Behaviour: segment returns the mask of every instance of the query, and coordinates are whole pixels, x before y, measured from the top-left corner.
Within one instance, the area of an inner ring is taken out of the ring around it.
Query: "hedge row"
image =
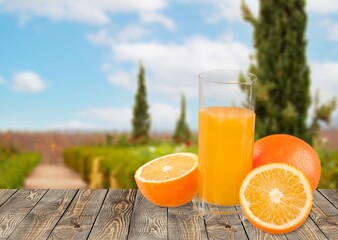
[[[90,186],[90,188],[136,188],[136,184],[134,180],[134,174],[138,167],[147,162],[157,157],[165,155],[170,153],[182,151],[187,152],[197,152],[197,147],[191,147],[187,148],[168,145],[163,145],[154,147],[152,146],[130,147],[119,148],[115,147],[74,147],[64,150],[64,161],[67,166],[80,173],[82,177]]]
[[[25,178],[40,161],[40,155],[36,153],[17,153],[19,154],[7,155],[0,155],[0,189],[7,189],[22,188]]]

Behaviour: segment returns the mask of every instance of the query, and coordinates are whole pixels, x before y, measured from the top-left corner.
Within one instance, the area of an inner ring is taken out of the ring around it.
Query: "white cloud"
[[[134,90],[134,85],[135,87],[136,80],[132,81],[134,80],[130,77],[132,76],[126,72],[122,71],[118,71],[114,73],[109,75],[108,78],[109,82],[115,85],[123,87],[130,90]]]
[[[156,102],[151,104],[150,108],[151,120],[152,118],[151,129],[154,130],[163,130],[172,131],[174,130],[177,119],[178,119],[180,110],[179,107],[164,103]],[[188,115],[187,118],[189,117]]]
[[[213,9],[210,11],[205,11],[205,18],[211,22],[223,20],[232,21],[243,21],[241,14],[240,7],[241,1],[227,0],[181,0],[181,2],[196,4],[196,2],[208,4]],[[326,0],[322,1],[314,0],[306,0],[306,9],[308,12],[323,15],[338,13],[338,0]],[[259,0],[243,0],[249,7],[254,15],[254,17],[258,15],[259,4]]]
[[[92,43],[96,45],[108,45],[112,43],[113,39],[113,38],[110,37],[108,32],[105,28],[94,33],[87,34],[87,39]]]
[[[334,41],[338,41],[338,22],[334,22],[329,19],[324,19],[323,21],[318,24],[323,27],[324,27],[327,33],[327,38],[330,40]]]
[[[64,20],[95,24],[106,24],[110,22],[110,14],[121,12],[158,12],[166,6],[166,0],[144,0],[140,1],[130,0],[95,0],[97,1],[89,0],[83,0],[79,1],[73,0],[48,0],[48,4],[43,0],[5,0],[0,3],[0,8],[2,12],[18,13],[21,19],[27,20],[33,16],[46,17],[54,21],[59,21]]]
[[[116,61],[128,62],[135,63],[142,59],[146,70],[146,77],[147,85],[150,91],[162,94],[166,94],[176,98],[183,93],[188,96],[197,96],[197,76],[199,72],[207,70],[220,68],[237,69],[241,69],[246,70],[248,66],[250,50],[246,45],[236,41],[214,40],[199,36],[195,36],[187,39],[181,44],[167,44],[155,42],[141,43],[134,43],[114,44],[111,46],[113,55]],[[136,77],[129,74],[131,79]]]
[[[307,11],[319,14],[327,14],[338,13],[338,1],[336,0],[327,0],[323,1],[313,0],[307,0],[306,6],[307,10]]]
[[[166,27],[169,30],[174,30],[176,26],[173,20],[167,17],[162,14],[154,12],[144,12],[140,14],[140,20],[146,23],[159,23]]]
[[[312,97],[317,89],[320,90],[320,94],[321,102],[329,101],[334,96],[338,98],[338,91],[337,93],[338,85],[338,62],[322,62],[324,63],[316,62],[310,62],[311,72],[311,82],[312,80],[311,88]],[[338,126],[338,109],[332,114],[332,125]]]
[[[130,24],[118,32],[116,33],[109,32],[107,29],[102,29],[94,33],[87,34],[87,39],[91,42],[96,45],[109,45],[117,43],[129,42],[133,41],[138,40],[150,34],[149,30],[143,26],[139,24]]]
[[[232,21],[243,21],[240,8],[241,1],[227,0],[180,0],[180,2],[193,4],[200,3],[204,3],[211,7],[212,10],[207,10],[204,15],[207,21],[211,22],[215,22],[223,20]],[[314,0],[306,0],[306,9],[308,12],[323,15],[338,13],[338,0],[326,0],[322,1]],[[259,0],[243,0],[248,5],[254,16],[258,16],[259,4]]]
[[[108,129],[108,128],[112,128],[124,131],[131,129],[132,113],[132,108],[124,107],[113,107],[111,108],[94,108],[83,110],[78,114],[83,118],[88,118],[102,122],[101,127],[104,126]],[[167,103],[159,102],[154,102],[150,104],[151,124],[151,130],[167,130],[172,131],[174,128],[179,115],[179,107],[171,105]],[[187,119],[189,119],[191,115],[187,114]]]
[[[46,85],[39,75],[33,72],[29,71],[22,71],[24,72],[19,72],[14,75],[12,82],[12,86],[11,86],[14,91],[21,92],[27,92],[34,93],[42,91],[46,89]]]
[[[0,85],[4,84],[5,83],[5,79],[1,76],[0,77]]]
[[[249,62],[249,56],[251,49],[242,43],[236,41],[232,32],[226,32],[226,34],[220,35],[220,38],[212,40],[202,36],[193,36],[187,39],[182,43],[139,42],[121,41],[115,40],[107,31],[102,30],[95,34],[88,35],[89,40],[96,44],[110,45],[111,49],[111,58],[103,64],[103,70],[109,73],[107,78],[111,83],[125,88],[129,90],[134,90],[136,82],[136,70],[122,70],[116,67],[113,62],[121,63],[126,62],[134,64],[142,60],[144,63],[146,71],[146,80],[150,91],[162,94],[170,95],[176,98],[183,93],[189,96],[197,96],[197,76],[199,72],[211,69],[219,68],[238,69],[246,70]]]
[[[126,27],[116,34],[116,42],[127,42],[135,40],[138,40],[145,36],[146,36],[150,33],[149,30],[142,26],[138,24],[130,24],[126,26]]]
[[[313,92],[317,89],[320,89],[323,100],[329,99],[333,96],[338,96],[338,91],[337,93],[338,85],[338,62],[312,62],[310,63],[311,71],[311,79],[312,83],[311,87]]]
[[[110,127],[115,129],[124,130],[130,130],[132,112],[130,108],[124,107],[126,108],[93,108],[84,110],[80,112],[80,116],[84,117],[88,117],[94,119],[99,120],[103,122]]]
[[[204,2],[204,3],[209,5],[213,9],[210,11],[206,11],[204,14],[205,19],[209,22],[217,22],[223,20],[232,21],[230,22],[237,21],[243,21],[243,19],[241,15],[241,11],[240,4],[241,6],[241,1],[228,0],[200,0],[200,2]],[[258,10],[258,0],[245,0],[245,2],[249,7],[254,15],[255,16],[257,16]],[[195,1],[191,1],[192,4]]]

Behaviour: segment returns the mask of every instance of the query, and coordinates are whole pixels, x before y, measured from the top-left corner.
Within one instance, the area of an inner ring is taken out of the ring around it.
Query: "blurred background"
[[[298,136],[314,146],[321,159],[323,168],[319,188],[338,188],[338,113],[337,108],[338,82],[338,2],[333,0],[321,1],[312,0],[281,3],[274,1],[260,5],[260,0],[233,1],[227,0],[153,0],[133,1],[104,0],[92,1],[51,0],[47,2],[36,0],[0,0],[0,188],[136,188],[132,175],[140,165],[158,156],[177,151],[197,152],[198,73],[207,70],[223,68],[248,70],[258,75],[257,94],[257,139],[271,133],[287,133]]]

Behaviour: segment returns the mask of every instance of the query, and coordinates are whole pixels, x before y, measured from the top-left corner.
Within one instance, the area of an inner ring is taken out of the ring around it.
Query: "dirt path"
[[[26,179],[24,185],[24,189],[79,189],[88,187],[86,183],[81,179],[80,175],[64,165],[58,164],[39,164],[33,171]]]

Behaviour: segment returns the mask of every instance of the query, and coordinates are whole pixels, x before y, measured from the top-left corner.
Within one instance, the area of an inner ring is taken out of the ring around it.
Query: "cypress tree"
[[[191,134],[187,123],[186,122],[186,101],[184,95],[182,95],[181,98],[181,109],[180,116],[178,120],[176,125],[175,130],[173,137],[173,140],[177,143],[190,141]]]
[[[251,65],[249,71],[257,75],[258,79],[256,93],[256,137],[260,137],[271,134],[278,133],[285,133],[294,135],[303,139],[311,143],[312,138],[311,134],[306,125],[307,113],[310,103],[310,86],[309,69],[306,59],[306,43],[305,34],[307,19],[304,0],[294,0],[290,1],[280,0],[274,0],[268,1],[260,0],[259,16],[255,19],[246,4],[242,2],[242,11],[244,19],[253,25],[254,31],[255,63]]]
[[[149,138],[149,132],[151,120],[150,119],[150,115],[148,111],[149,110],[149,106],[147,102],[147,96],[145,82],[145,71],[143,66],[140,62],[138,77],[138,85],[137,92],[135,96],[135,103],[133,108],[132,131],[132,135],[136,143],[145,143]]]

